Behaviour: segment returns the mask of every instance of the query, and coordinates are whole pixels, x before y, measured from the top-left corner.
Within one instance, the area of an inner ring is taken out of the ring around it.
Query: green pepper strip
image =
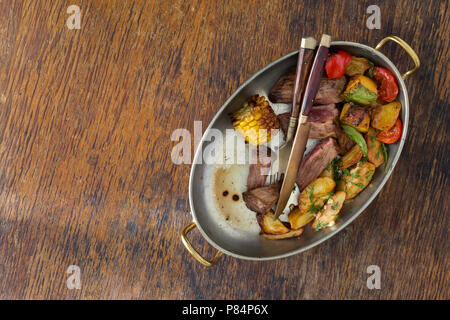
[[[346,125],[342,125],[342,127],[344,131],[354,142],[360,146],[363,153],[364,157],[367,157],[367,145],[365,140],[361,133],[359,132],[354,128],[350,126]]]

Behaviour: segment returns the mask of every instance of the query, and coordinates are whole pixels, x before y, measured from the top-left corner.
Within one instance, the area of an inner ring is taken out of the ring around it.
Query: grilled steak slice
[[[319,89],[314,100],[314,104],[325,104],[338,103],[343,101],[340,95],[344,89],[346,82],[345,76],[337,79],[322,78],[320,84]]]
[[[296,67],[293,67],[286,72],[276,83],[268,95],[269,100],[273,103],[292,103],[294,85],[295,83],[296,71]],[[324,104],[337,103],[342,101],[340,95],[342,92],[346,83],[346,79],[344,75],[342,78],[334,79],[322,78],[317,95],[314,100],[314,104]]]
[[[256,148],[253,148],[250,150],[251,154],[251,162],[247,179],[247,190],[249,190],[260,187],[265,185],[266,178],[269,173],[269,170],[272,163],[271,154],[271,149],[261,145]]]
[[[288,113],[284,113],[277,115],[279,122],[280,122],[280,126],[284,134],[285,135],[286,135],[288,130],[290,118],[290,112],[286,112]]]
[[[296,181],[300,191],[301,191],[320,175],[322,172],[333,159],[337,157],[338,153],[337,148],[337,144],[333,138],[329,137],[318,142],[303,159],[300,165]]]
[[[308,122],[310,122],[310,128],[309,139],[321,139],[329,137],[337,137],[335,126],[335,122],[338,116],[339,112],[335,105],[336,104],[329,104],[327,105],[317,106],[313,106],[311,110],[308,118]],[[282,130],[286,134],[289,123],[290,113],[283,113],[278,116]]]
[[[280,78],[276,83],[270,92],[268,96],[269,100],[273,103],[292,103],[293,95],[293,91],[295,83],[296,71],[296,67],[292,67],[282,76]]]
[[[329,137],[336,137],[335,122],[337,119],[339,112],[335,105],[336,104],[327,104],[329,105],[315,106],[311,110],[308,118],[308,122],[310,122],[310,128],[309,139],[321,139]]]
[[[279,197],[279,193],[281,186],[281,182],[277,182],[277,183],[257,188],[247,191],[242,194],[246,205],[250,210],[263,214],[270,210],[274,206],[277,201]]]

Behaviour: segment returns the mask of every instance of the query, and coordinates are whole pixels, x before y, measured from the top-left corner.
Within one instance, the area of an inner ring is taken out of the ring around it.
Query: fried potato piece
[[[257,215],[257,220],[262,230],[262,236],[267,239],[272,240],[277,240],[286,239],[299,236],[303,233],[303,229],[292,230],[289,228],[289,224],[285,223],[278,219],[274,219],[274,213],[272,209],[266,213]]]
[[[363,155],[363,152],[361,148],[358,144],[356,144],[349,150],[351,151],[347,152],[344,156],[343,155],[339,161],[339,169],[343,170],[352,166],[360,161]]]
[[[340,115],[340,120],[342,124],[346,124],[353,127],[361,132],[367,132],[370,124],[370,118],[369,113],[367,108],[360,106],[351,102],[344,105]]]
[[[300,210],[303,212],[307,212],[311,205],[312,205],[314,200],[326,195],[333,191],[336,185],[335,181],[330,177],[320,177],[315,180],[309,185],[300,193],[298,201]]]
[[[290,228],[284,224],[281,220],[277,219],[274,218],[274,214],[273,210],[271,210],[264,214],[257,214],[257,220],[262,230],[265,234],[273,234],[278,235],[288,233],[290,230]]]
[[[327,195],[335,189],[336,183],[332,178],[328,177],[319,177],[303,190],[299,196],[298,202],[299,204],[299,208],[302,213],[310,211],[312,205],[321,205],[316,203],[319,199]]]
[[[322,195],[326,194],[330,192],[335,188],[336,184],[334,180],[330,177],[320,177],[316,179],[304,189],[301,193],[299,197],[299,201],[305,199],[314,197],[318,197]]]
[[[336,185],[335,181],[330,177],[319,177],[304,189],[301,193],[298,200],[299,205],[289,213],[288,218],[292,229],[296,230],[311,222],[314,218],[316,213],[322,208],[325,202],[329,197]]]
[[[287,233],[283,234],[276,235],[272,234],[263,234],[262,236],[267,239],[270,240],[278,240],[291,238],[300,236],[303,233],[304,229],[305,228],[300,228],[302,229],[294,230],[293,230]]]
[[[316,231],[326,227],[330,227],[334,225],[340,211],[342,207],[346,197],[346,193],[342,191],[338,191],[338,192],[329,198],[327,202],[321,211],[317,214],[314,222],[312,226]]]
[[[359,164],[354,168],[349,171],[344,172],[340,180],[337,185],[337,190],[346,192],[346,199],[352,199],[364,189],[371,181],[376,168],[372,163],[368,162],[364,162]]]
[[[397,119],[399,115],[402,106],[400,102],[395,101],[384,105],[380,105],[372,109],[371,113],[372,123],[372,127],[379,130],[383,131],[384,130],[388,130],[394,126]]]
[[[292,229],[297,230],[301,228],[309,223],[313,220],[314,220],[315,215],[314,213],[310,211],[302,212],[299,207],[296,207],[289,213],[288,218]]]
[[[334,169],[332,165],[331,164],[325,168],[322,172],[319,177],[326,177],[333,178]]]
[[[368,150],[367,157],[369,161],[370,162],[376,166],[374,167],[378,167],[385,162],[382,146],[382,143],[380,142],[376,136],[377,134],[376,130],[372,128],[369,128],[369,130],[365,137],[366,139],[367,146]]]

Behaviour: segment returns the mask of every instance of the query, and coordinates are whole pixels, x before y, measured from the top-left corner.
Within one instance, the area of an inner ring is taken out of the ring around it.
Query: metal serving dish
[[[296,254],[311,248],[332,237],[357,218],[375,198],[389,178],[400,156],[408,130],[409,104],[407,91],[404,80],[420,66],[419,58],[412,48],[400,38],[391,36],[384,39],[374,48],[361,44],[343,41],[332,42],[332,48],[344,50],[354,55],[363,56],[369,59],[377,65],[387,68],[396,76],[399,86],[399,93],[397,98],[402,104],[401,118],[403,123],[403,133],[400,141],[388,146],[389,160],[385,173],[382,169],[377,170],[370,185],[348,204],[343,206],[339,219],[334,227],[315,232],[310,228],[305,228],[303,235],[298,238],[274,241],[265,239],[258,235],[250,234],[246,236],[232,236],[219,227],[212,217],[210,208],[206,206],[206,194],[202,188],[202,181],[208,164],[195,164],[198,157],[202,155],[204,149],[209,142],[202,138],[196,153],[190,176],[189,189],[189,196],[193,222],[184,229],[181,236],[182,242],[195,259],[206,266],[212,266],[223,253],[237,258],[251,260],[268,260],[286,257]],[[211,122],[207,130],[213,128],[223,131],[232,127],[228,114],[240,108],[246,99],[257,92],[267,95],[277,80],[291,67],[296,65],[297,61],[298,51],[295,51],[271,63],[256,73],[235,91],[229,99],[225,102]],[[414,68],[402,75],[388,58],[378,50],[389,40],[396,42],[409,54],[415,64]],[[187,239],[187,233],[197,227],[208,243],[218,250],[216,255],[210,262],[202,257],[193,247]]]

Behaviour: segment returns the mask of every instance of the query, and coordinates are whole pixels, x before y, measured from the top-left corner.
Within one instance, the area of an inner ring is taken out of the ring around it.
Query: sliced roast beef
[[[337,137],[335,129],[335,122],[338,116],[339,112],[335,105],[336,104],[330,104],[326,105],[318,106],[313,106],[311,110],[307,121],[311,124],[309,136],[310,139],[321,139],[329,137]],[[283,113],[278,116],[282,130],[286,134],[289,123],[290,113]]]
[[[317,95],[314,100],[314,104],[324,104],[337,103],[342,101],[341,95],[346,83],[346,79],[344,75],[342,78],[334,79],[322,78],[320,84]],[[296,71],[296,67],[295,67],[288,70],[276,83],[268,95],[269,100],[273,103],[292,103],[294,85],[295,83]]]
[[[329,137],[318,142],[304,157],[299,168],[298,174],[296,180],[296,182],[300,190],[301,191],[320,175],[322,172],[333,159],[337,157],[338,154],[336,141],[333,138]]]
[[[292,103],[293,95],[293,91],[295,82],[296,72],[296,67],[291,68],[282,76],[280,78],[270,92],[268,96],[269,100],[273,103]]]
[[[322,78],[320,84],[318,91],[314,100],[314,104],[325,104],[338,103],[343,101],[340,95],[344,89],[346,82],[345,76],[340,77],[342,78],[334,79]]]
[[[281,182],[277,182],[277,183],[257,188],[247,191],[242,194],[246,205],[250,210],[263,214],[270,210],[274,206],[277,201],[279,197],[279,193],[281,186]]]
[[[286,112],[288,113],[284,113],[277,115],[278,119],[280,123],[280,126],[284,134],[286,135],[288,130],[290,118],[290,112]]]
[[[335,105],[336,104],[327,104],[329,105],[315,106],[312,108],[308,117],[308,122],[310,122],[310,128],[309,139],[321,139],[329,137],[336,137],[335,122],[337,119],[339,112]]]
[[[271,149],[261,145],[250,150],[251,155],[250,158],[250,162],[249,173],[247,179],[247,191],[255,188],[260,187],[265,185],[266,178],[269,173],[269,170],[272,162],[271,159]]]

